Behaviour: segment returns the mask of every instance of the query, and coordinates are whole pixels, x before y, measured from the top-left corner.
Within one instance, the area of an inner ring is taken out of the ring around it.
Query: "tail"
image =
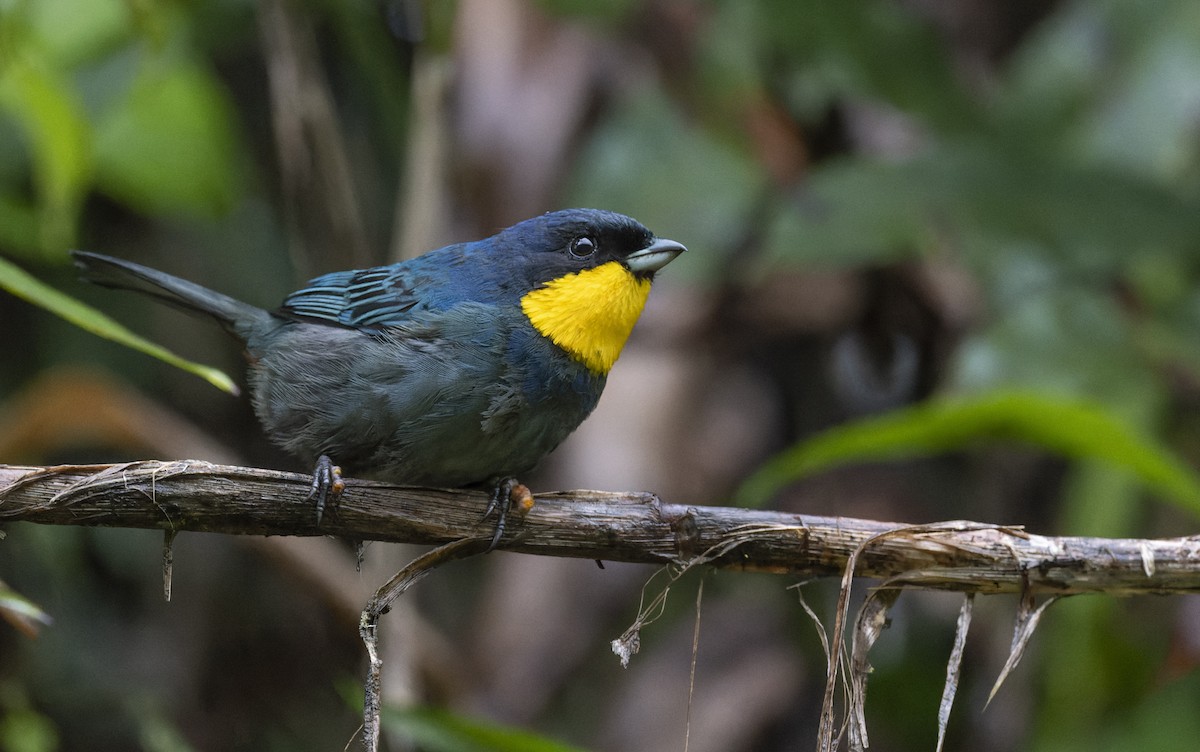
[[[146,294],[184,310],[205,314],[214,318],[228,331],[243,341],[248,340],[252,334],[271,326],[273,316],[265,310],[168,274],[128,261],[90,252],[74,250],[71,254],[84,279],[95,284],[110,288],[131,290]]]

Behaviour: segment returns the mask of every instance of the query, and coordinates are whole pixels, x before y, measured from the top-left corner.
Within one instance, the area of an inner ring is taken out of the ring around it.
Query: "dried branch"
[[[538,494],[533,509],[522,519],[512,519],[500,547],[524,553],[655,564],[705,564],[718,568],[769,571],[806,576],[840,576],[856,550],[855,575],[882,578],[886,587],[925,588],[984,593],[1064,594],[1098,592],[1118,595],[1200,592],[1200,536],[1156,540],[1039,536],[1014,527],[960,521],[911,526],[877,521],[667,503],[652,494],[576,491]],[[116,465],[37,467],[0,466],[0,523],[22,521],[46,524],[102,526],[257,535],[338,536],[351,539],[433,544],[489,536],[492,526],[479,520],[487,498],[481,491],[425,489],[349,479],[338,509],[317,527],[311,505],[305,502],[311,481],[306,475],[193,461],[143,461]]]
[[[866,748],[866,729],[862,714],[868,651],[899,588],[929,588],[975,593],[1022,593],[1022,605],[1009,662],[999,680],[1016,662],[1046,604],[1034,611],[1035,596],[1096,592],[1120,595],[1200,592],[1200,536],[1158,540],[1038,536],[1014,527],[960,521],[915,525],[721,507],[700,507],[666,503],[653,494],[574,491],[538,495],[533,509],[510,522],[500,547],[526,553],[665,565],[677,575],[696,566],[784,573],[806,577],[841,575],[843,584],[833,639],[828,641],[830,668],[821,720],[820,746],[833,749],[840,735],[832,701],[837,688],[851,584],[855,575],[882,579],[869,602],[880,607],[859,617],[851,652],[850,745]],[[381,670],[375,635],[379,618],[403,591],[439,564],[485,551],[494,528],[479,519],[488,499],[483,491],[414,488],[349,479],[339,505],[317,525],[312,504],[307,501],[312,479],[307,475],[189,461],[144,461],[114,465],[38,467],[0,466],[0,521],[158,529],[165,531],[164,580],[169,588],[170,542],[180,530],[252,535],[333,536],[355,539],[444,545],[418,558],[378,590],[361,617],[360,631],[371,662],[365,688],[363,739],[367,751],[378,749]],[[960,658],[952,656],[938,726],[944,732]],[[636,651],[637,623],[627,635],[626,656]]]

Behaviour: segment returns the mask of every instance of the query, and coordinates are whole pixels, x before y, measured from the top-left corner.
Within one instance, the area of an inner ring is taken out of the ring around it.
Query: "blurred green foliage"
[[[416,708],[386,710],[381,720],[385,728],[431,752],[579,752],[579,748],[562,744],[528,732],[474,721],[437,708]]]
[[[875,0],[768,0],[637,4],[540,0],[541,22],[580,24],[634,61],[633,73],[590,112],[564,174],[560,205],[596,205],[627,212],[692,249],[676,270],[698,290],[753,293],[758,284],[798,270],[859,270],[934,263],[962,267],[972,281],[977,315],[958,331],[932,401],[803,440],[765,464],[749,494],[763,500],[799,475],[853,460],[978,450],[979,438],[1015,438],[1071,460],[1046,512],[1060,532],[1083,535],[1180,534],[1180,520],[1145,504],[1147,489],[1195,509],[1200,423],[1200,4],[1186,0],[1007,3],[976,36],[922,4]],[[0,254],[66,280],[66,249],[80,243],[170,251],[230,293],[270,296],[287,288],[289,240],[276,181],[255,5],[240,0],[206,3],[101,0],[0,1]],[[1197,677],[1166,678],[1172,626],[1194,624],[1166,608],[1092,598],[1054,606],[1024,662],[1032,697],[1018,721],[1014,749],[1190,749],[1196,738]],[[297,3],[313,20],[344,125],[372,241],[385,235],[407,154],[409,66],[383,19],[397,4]],[[187,748],[175,720],[101,685],[69,722],[57,708],[82,701],[51,678],[84,674],[67,649],[86,636],[64,625],[59,650],[21,654],[17,675],[0,670],[0,744],[13,751],[69,748],[73,729],[109,725],[115,749],[135,738],[147,749]],[[134,591],[154,584],[130,573],[127,549],[83,534],[17,548],[45,571],[20,589],[41,603],[29,584],[58,592],[57,612],[83,605],[108,639],[119,642],[126,601],[93,591],[85,574]],[[564,748],[434,710],[390,714],[388,722],[429,749]],[[5,363],[0,384],[13,384],[60,359],[101,357],[59,327],[2,306],[10,350],[37,356]],[[913,727],[912,686],[938,688],[943,667],[934,660],[883,664],[867,705],[883,727]],[[455,56],[455,5],[430,3],[424,37],[408,41],[431,60]],[[287,748],[315,739],[316,718],[275,718],[276,726],[242,738],[247,748]],[[978,709],[961,701],[950,726],[965,748],[991,749]],[[190,409],[235,420],[201,396]],[[342,739],[339,724],[323,725],[320,740]],[[11,287],[30,278],[3,265]],[[921,726],[933,739],[935,706]],[[55,297],[29,286],[26,297]]]
[[[237,172],[237,126],[232,105],[190,37],[192,16],[166,3],[127,4],[114,0],[81,3],[68,0],[11,3],[0,15],[0,38],[9,41],[0,57],[0,110],[5,116],[6,134],[26,148],[20,151],[7,150],[6,174],[16,178],[21,162],[27,159],[36,190],[33,196],[20,196],[20,183],[0,182],[0,228],[9,228],[0,238],[8,252],[54,256],[75,243],[85,196],[94,189],[147,214],[186,213],[214,217],[229,211],[242,185]]]
[[[980,441],[1022,441],[1070,458],[1095,460],[1133,473],[1142,483],[1195,514],[1200,516],[1200,479],[1166,450],[1147,437],[1135,436],[1106,410],[1095,406],[1031,393],[990,391],[979,397],[937,400],[830,429],[775,457],[743,484],[737,500],[751,506],[760,506],[778,492],[781,487],[797,478],[847,463],[926,456],[963,448]]]
[[[239,394],[239,389],[230,377],[218,370],[177,357],[162,347],[139,336],[101,312],[39,281],[5,259],[0,258],[0,287],[16,296],[41,307],[84,329],[107,339],[120,343],[201,377],[216,387],[232,394]]]

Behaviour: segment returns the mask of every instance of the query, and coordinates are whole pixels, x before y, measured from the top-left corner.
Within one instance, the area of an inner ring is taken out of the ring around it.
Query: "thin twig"
[[[378,589],[363,611],[360,620],[360,636],[368,652],[369,666],[365,686],[363,736],[364,749],[368,752],[376,752],[379,746],[382,699],[382,673],[383,663],[378,650],[378,622],[381,616],[389,610],[392,603],[410,587],[443,564],[485,552],[488,546],[488,540],[462,539],[436,548],[416,558]]]
[[[685,723],[684,752],[688,752],[690,744],[690,738],[692,715],[694,704],[694,696],[696,672],[697,667],[704,584],[704,578],[703,573],[698,584],[695,605],[695,616],[689,677],[687,709]]]

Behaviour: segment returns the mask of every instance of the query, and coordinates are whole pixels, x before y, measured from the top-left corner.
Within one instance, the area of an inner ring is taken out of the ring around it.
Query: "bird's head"
[[[591,209],[575,209],[549,213],[517,224],[498,235],[499,246],[522,253],[526,262],[528,291],[521,297],[521,307],[533,327],[596,374],[606,374],[616,360],[644,306],[654,274],[686,249],[678,242],[656,238],[647,228],[625,215]]]

